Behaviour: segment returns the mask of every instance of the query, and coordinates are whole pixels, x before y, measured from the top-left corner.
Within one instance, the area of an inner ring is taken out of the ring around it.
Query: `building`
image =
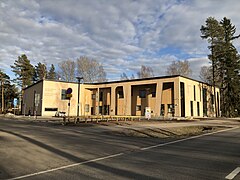
[[[162,116],[167,117],[191,117],[202,117],[207,116],[211,117],[219,114],[220,95],[219,88],[216,88],[216,96],[214,96],[214,88],[208,84],[181,76],[177,75],[175,76],[168,76],[129,80],[98,83],[94,83],[80,84],[79,98],[79,115],[121,115],[144,116],[146,107],[150,108],[152,117],[158,117]],[[24,89],[23,100],[23,112],[25,115],[29,114],[33,115],[35,111],[37,115],[44,116],[54,116],[57,111],[65,112],[71,116],[76,116],[78,107],[78,83],[73,83],[48,80],[42,80]],[[68,88],[72,88],[72,98],[69,100],[66,96],[66,91]]]

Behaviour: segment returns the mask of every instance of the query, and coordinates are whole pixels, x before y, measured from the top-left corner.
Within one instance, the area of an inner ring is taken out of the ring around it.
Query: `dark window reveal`
[[[136,111],[141,111],[141,105],[137,105],[136,107]]]
[[[99,99],[99,101],[103,101],[103,92],[100,92]]]
[[[45,108],[45,111],[58,111],[58,108]]]
[[[197,103],[197,113],[199,117],[200,115],[200,105],[198,101]]]
[[[152,92],[151,95],[152,93],[152,97],[156,97],[156,92]]]
[[[144,90],[140,90],[139,93],[139,97],[142,98],[146,98],[146,91]]]
[[[124,98],[124,95],[123,91],[118,91],[118,97],[120,98]]]

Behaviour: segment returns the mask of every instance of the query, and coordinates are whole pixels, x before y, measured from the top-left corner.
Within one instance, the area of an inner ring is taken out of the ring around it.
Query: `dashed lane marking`
[[[64,169],[81,165],[93,162],[95,162],[99,161],[116,157],[121,156],[127,153],[117,153],[119,154],[115,154],[107,156],[94,159],[81,162],[68,165],[60,167],[47,170],[25,175],[12,178],[6,180],[16,180],[25,178],[34,176],[43,174],[60,170]],[[204,134],[191,137],[174,141],[169,142],[165,143],[158,144],[156,145],[143,148],[141,148],[138,150],[145,151],[154,148],[165,146],[170,144],[174,144],[176,143],[185,141],[198,138],[205,136],[206,136],[222,132],[233,130],[238,128],[240,127],[232,127],[234,128],[226,129],[214,132]],[[240,168],[237,170],[238,172],[240,169]],[[236,173],[235,177],[237,175]],[[227,175],[226,179],[228,177]],[[233,171],[232,173],[234,174]]]

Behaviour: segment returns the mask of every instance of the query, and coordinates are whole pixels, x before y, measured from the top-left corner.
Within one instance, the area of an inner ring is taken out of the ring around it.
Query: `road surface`
[[[111,134],[108,127],[90,124],[81,124],[77,126],[63,126],[53,123],[40,123],[6,119],[0,119],[0,179],[184,179],[224,179],[235,170],[237,172],[240,165],[240,129],[237,125],[221,132],[179,140],[173,139],[143,138],[120,136]],[[239,173],[235,173],[234,179],[240,179]]]

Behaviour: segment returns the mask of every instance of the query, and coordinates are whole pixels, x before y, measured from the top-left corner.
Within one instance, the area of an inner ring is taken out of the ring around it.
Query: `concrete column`
[[[110,100],[111,104],[110,102],[110,115],[115,115],[116,113],[115,114],[116,100],[116,87],[111,87],[111,93],[110,98],[111,96]]]
[[[181,105],[180,90],[180,83],[179,78],[176,78],[174,81],[174,98],[175,112],[174,116],[176,116],[180,117],[181,115],[181,111],[180,107]]]
[[[124,114],[127,115],[131,115],[131,85],[125,85],[123,86],[124,96]]]
[[[161,82],[157,82],[156,89],[156,94],[155,107],[154,111],[156,116],[160,116],[160,110],[162,102],[162,89],[163,83]]]

